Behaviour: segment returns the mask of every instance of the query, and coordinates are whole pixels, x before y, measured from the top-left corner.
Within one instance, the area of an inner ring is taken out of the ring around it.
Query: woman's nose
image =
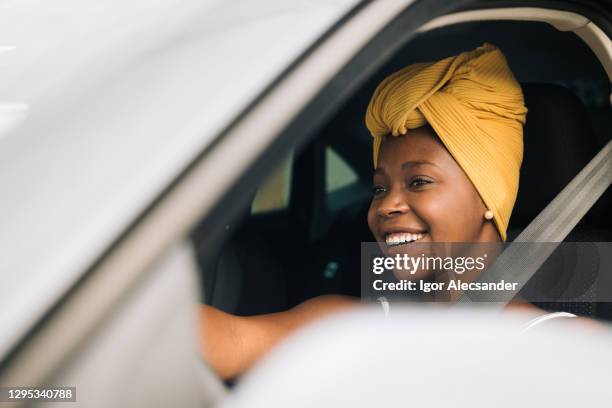
[[[401,194],[389,193],[383,200],[380,204],[377,210],[377,216],[386,218],[398,215],[403,214],[410,211],[410,207],[407,202],[403,198]]]

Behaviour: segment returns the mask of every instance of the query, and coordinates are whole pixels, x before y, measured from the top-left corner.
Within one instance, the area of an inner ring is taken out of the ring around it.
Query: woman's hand
[[[199,305],[200,325],[200,348],[203,355],[217,373],[224,379],[236,377],[243,373],[291,332],[315,320],[331,313],[357,305],[359,300],[348,296],[332,295],[324,295],[309,300],[289,310],[281,312],[254,316],[243,317],[231,315],[207,305]]]

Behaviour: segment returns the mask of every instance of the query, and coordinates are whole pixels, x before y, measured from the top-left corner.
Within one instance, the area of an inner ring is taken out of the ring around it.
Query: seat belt
[[[503,252],[492,266],[480,276],[477,282],[488,283],[497,283],[503,279],[517,283],[516,289],[502,292],[490,291],[468,291],[455,303],[457,307],[475,302],[489,302],[488,306],[500,310],[515,296],[542,265],[612,183],[612,139],[568,184],[538,215]],[[552,243],[548,245],[528,245],[524,243]]]

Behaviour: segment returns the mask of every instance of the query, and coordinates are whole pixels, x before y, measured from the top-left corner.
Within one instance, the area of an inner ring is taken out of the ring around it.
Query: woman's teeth
[[[424,234],[422,233],[392,233],[387,235],[385,239],[388,246],[393,246],[405,244],[410,243],[423,238]]]

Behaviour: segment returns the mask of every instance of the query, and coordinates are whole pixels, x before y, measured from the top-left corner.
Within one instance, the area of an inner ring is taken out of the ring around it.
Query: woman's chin
[[[399,280],[415,281],[432,279],[433,271],[429,270],[424,267],[424,262],[426,258],[436,255],[435,244],[428,233],[425,233],[422,238],[411,242],[393,245],[389,245],[385,242],[379,243],[383,252],[386,257],[393,258],[400,267],[394,270],[394,276]]]

